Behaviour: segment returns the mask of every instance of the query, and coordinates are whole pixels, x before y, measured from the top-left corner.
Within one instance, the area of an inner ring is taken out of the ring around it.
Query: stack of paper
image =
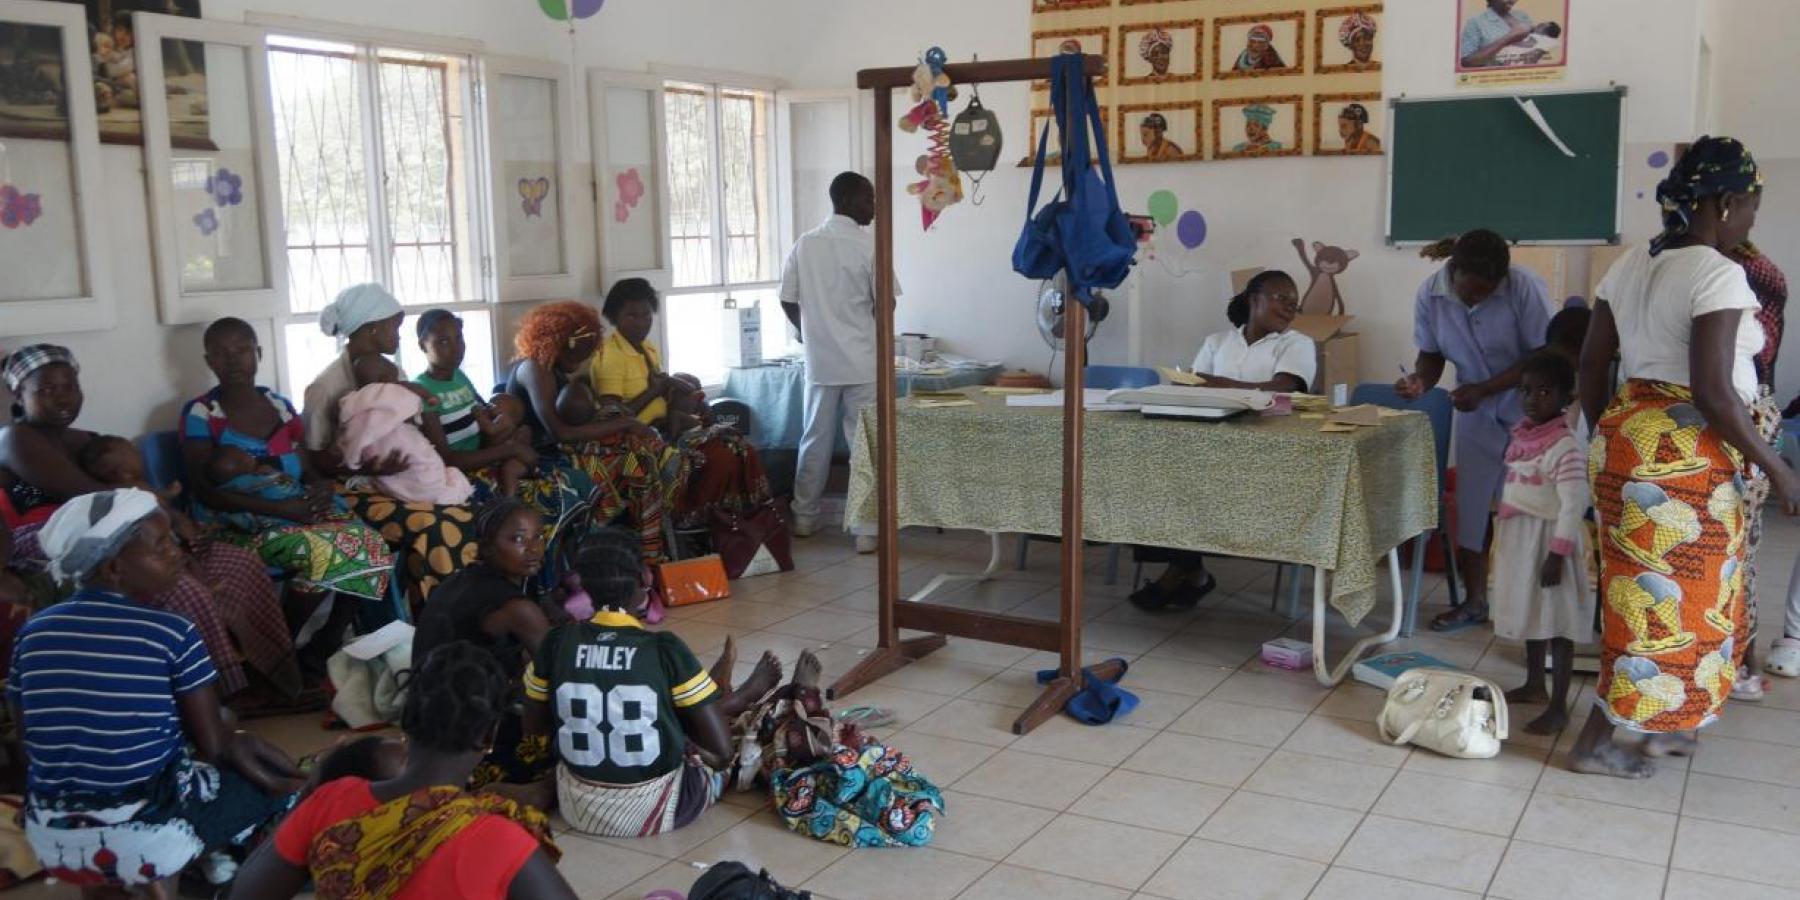
[[[1197,386],[1205,384],[1204,378],[1190,371],[1169,367],[1157,367],[1156,371],[1158,372],[1164,383],[1176,385]]]
[[[976,406],[975,401],[961,396],[954,398],[928,398],[916,400],[913,404],[915,408],[931,409]]]
[[[1089,388],[1084,390],[1083,403],[1084,409],[1091,411],[1137,411],[1143,403],[1130,403],[1120,401],[1108,395],[1120,392]],[[1036,394],[1018,394],[1006,396],[1008,407],[1062,408],[1065,396],[1063,390],[1056,390],[1048,393]]]
[[[1237,411],[1259,411],[1271,408],[1274,404],[1274,396],[1268,392],[1248,390],[1181,386],[1177,385],[1155,385],[1146,387],[1114,390],[1106,394],[1109,402],[1137,405],[1176,406]]]
[[[1295,412],[1306,413],[1321,413],[1328,412],[1331,408],[1329,400],[1326,396],[1301,393],[1290,394]]]
[[[996,395],[1034,395],[1051,393],[1051,388],[1025,387],[986,386],[981,389],[983,393],[991,396]]]

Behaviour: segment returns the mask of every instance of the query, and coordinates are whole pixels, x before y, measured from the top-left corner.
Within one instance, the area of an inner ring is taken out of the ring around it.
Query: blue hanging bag
[[[1117,287],[1127,277],[1136,251],[1136,238],[1124,213],[1120,209],[1105,136],[1092,84],[1083,72],[1083,58],[1077,54],[1062,54],[1052,60],[1052,95],[1055,124],[1062,138],[1062,190],[1042,210],[1036,209],[1041,190],[1050,124],[1045,125],[1035,158],[1027,220],[1013,253],[1014,270],[1032,279],[1050,279],[1066,269],[1070,290],[1083,305],[1091,303],[1093,289]],[[1095,173],[1089,148],[1090,126],[1100,170]]]

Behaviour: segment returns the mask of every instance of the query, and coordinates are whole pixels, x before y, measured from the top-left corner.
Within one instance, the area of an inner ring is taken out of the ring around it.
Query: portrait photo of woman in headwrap
[[[1202,106],[1199,102],[1154,104],[1125,104],[1120,107],[1119,163],[1179,162],[1201,158],[1199,123]]]
[[[1315,71],[1322,74],[1379,71],[1381,67],[1378,39],[1383,6],[1375,5],[1321,9],[1316,14],[1316,28],[1313,41],[1317,61]]]
[[[1118,68],[1117,77],[1119,85],[1151,84],[1158,85],[1201,80],[1201,46],[1203,22],[1199,20],[1136,23],[1121,26],[1116,64]]]
[[[1376,117],[1386,113],[1379,93],[1320,95],[1314,98],[1314,127],[1317,138],[1316,153],[1323,155],[1378,155],[1383,151],[1382,133],[1385,121]]]
[[[1301,118],[1303,100],[1298,96],[1229,99],[1215,101],[1213,111],[1214,143],[1214,158],[1224,158],[1297,155],[1302,147]],[[1241,134],[1241,139],[1234,140],[1229,136]],[[1240,120],[1242,131],[1237,131]]]
[[[1215,78],[1263,77],[1301,73],[1301,41],[1305,26],[1306,13],[1297,11],[1290,13],[1273,13],[1215,19],[1213,34]]]

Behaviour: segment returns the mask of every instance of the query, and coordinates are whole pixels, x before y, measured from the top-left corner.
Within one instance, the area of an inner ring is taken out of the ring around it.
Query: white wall
[[[1143,210],[1150,192],[1167,187],[1208,218],[1211,234],[1200,251],[1165,255],[1180,277],[1158,262],[1143,266],[1144,362],[1184,362],[1206,332],[1222,327],[1229,271],[1251,265],[1300,270],[1289,240],[1297,235],[1362,251],[1341,284],[1358,321],[1364,378],[1383,379],[1411,355],[1410,300],[1431,267],[1411,253],[1381,247],[1384,189],[1380,159],[1299,158],[1122,168],[1120,193],[1128,209]],[[637,70],[655,62],[773,75],[798,88],[849,87],[859,67],[910,64],[924,47],[942,42],[953,57],[1007,58],[1027,52],[1026,0],[917,0],[899,5],[883,0],[660,0],[613,3],[578,27],[573,43],[582,65]],[[1576,0],[1567,88],[1622,83],[1631,87],[1629,140],[1670,143],[1693,135],[1700,29],[1720,29],[1714,93],[1730,102],[1715,111],[1726,126],[1770,128],[1775,147],[1796,127],[1792,109],[1791,79],[1757,73],[1791,64],[1794,21],[1771,11],[1789,0],[1733,0],[1708,13],[1697,0]],[[956,206],[927,234],[921,234],[908,197],[897,208],[899,273],[905,287],[900,327],[937,334],[955,352],[1042,370],[1049,355],[1031,323],[1036,286],[1010,273],[1010,250],[1024,215],[1026,170],[1004,167],[985,182],[986,204]],[[111,146],[103,151],[120,326],[107,333],[45,336],[71,346],[87,363],[87,427],[129,433],[169,424],[180,399],[202,390],[209,380],[198,360],[198,328],[165,328],[155,323],[140,152]],[[572,43],[566,27],[549,21],[525,0],[314,0],[278,5],[271,0],[207,0],[207,16],[235,21],[251,10],[481,40],[490,52],[567,61]],[[1453,93],[1447,42],[1455,30],[1453,5],[1439,0],[1388,0],[1386,46],[1431,48],[1387,61],[1386,92],[1416,96]],[[1800,256],[1800,205],[1784,212],[1775,189],[1758,236],[1781,259]],[[579,190],[571,217],[584,297],[597,297],[591,201]],[[997,87],[982,93],[1008,129],[1009,159],[1024,155],[1023,87]],[[1124,362],[1123,321],[1109,322],[1095,346],[1095,362]],[[897,184],[906,182],[922,140],[897,136]],[[1628,236],[1643,237],[1655,222],[1648,210],[1628,216]],[[1769,6],[1768,14],[1739,15],[1739,6]],[[1760,107],[1736,102],[1753,85]],[[586,122],[578,126],[580,158],[586,160]]]

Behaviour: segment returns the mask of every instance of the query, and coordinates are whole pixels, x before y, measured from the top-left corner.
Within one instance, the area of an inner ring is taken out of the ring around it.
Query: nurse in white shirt
[[[872,183],[854,171],[838,174],[828,189],[835,213],[821,225],[800,237],[785,264],[778,298],[786,309],[797,309],[807,370],[804,423],[793,490],[793,533],[803,538],[814,531],[836,441],[841,434],[846,448],[850,446],[860,410],[875,402],[877,353],[875,334],[874,244],[866,228],[874,218],[875,197]],[[875,551],[874,534],[858,533],[855,547],[860,554]]]
[[[1300,305],[1297,284],[1284,272],[1269,269],[1253,277],[1242,292],[1230,300],[1226,315],[1234,327],[1207,337],[1193,360],[1193,371],[1203,377],[1206,386],[1284,392],[1306,392],[1315,377],[1317,362],[1316,345],[1309,337],[1289,329]],[[1169,565],[1158,580],[1145,584],[1130,596],[1131,603],[1148,611],[1192,608],[1216,586],[1215,579],[1206,571],[1202,553],[1141,546],[1133,551],[1139,562],[1167,561]]]

